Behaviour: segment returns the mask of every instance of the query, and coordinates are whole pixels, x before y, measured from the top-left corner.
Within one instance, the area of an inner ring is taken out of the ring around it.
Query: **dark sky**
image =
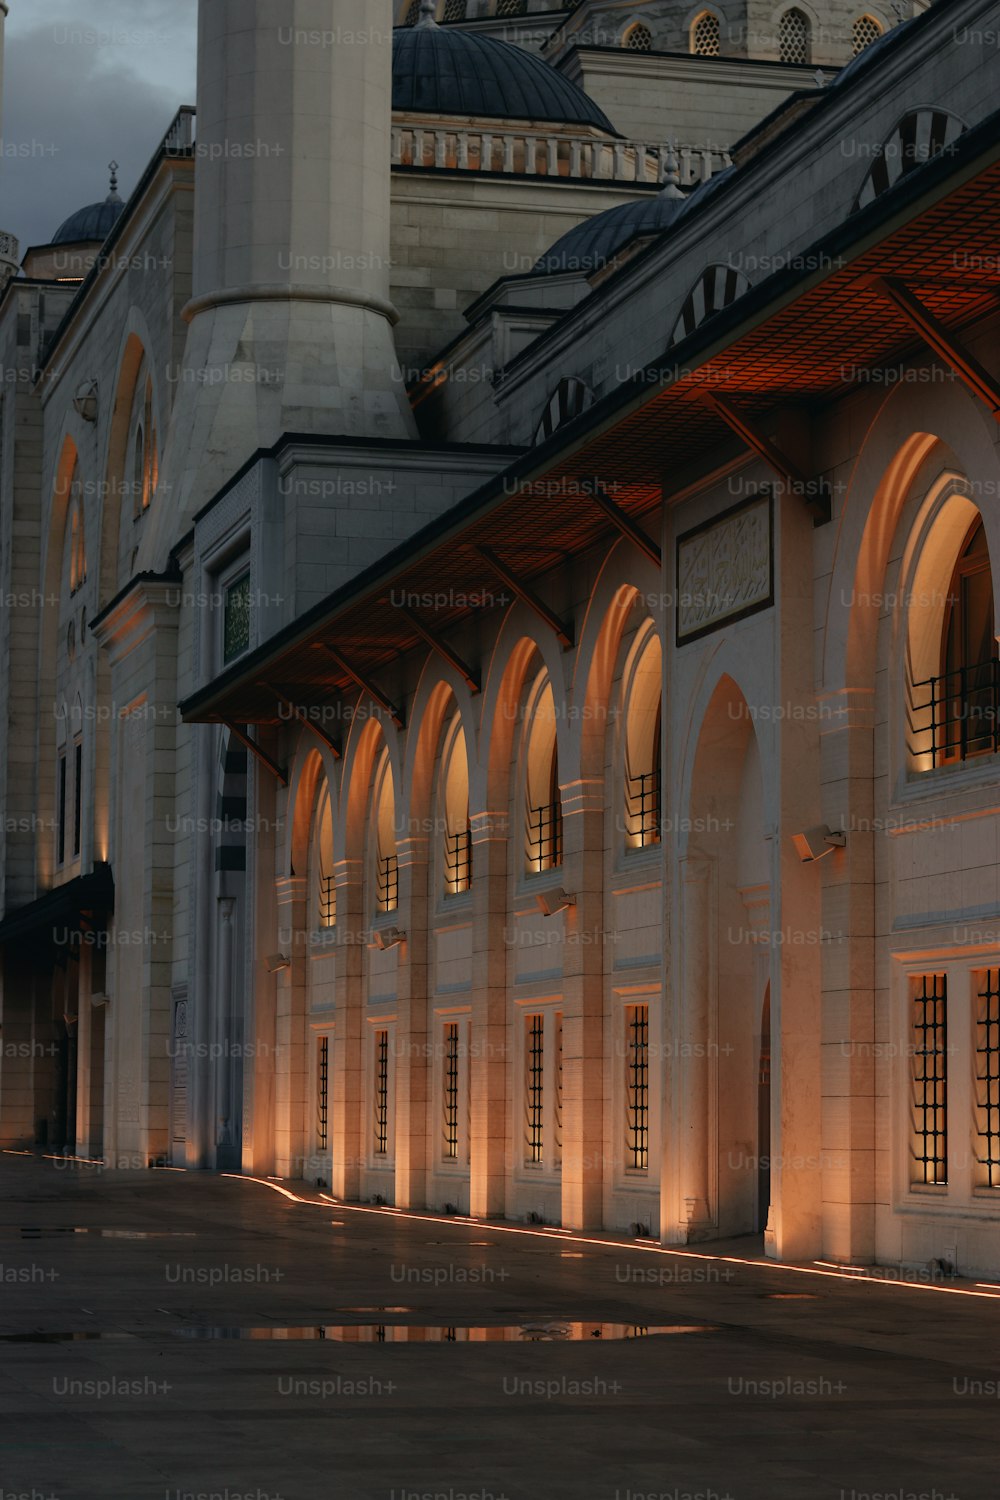
[[[0,175],[0,228],[18,236],[22,253],[30,245],[49,241],[59,224],[76,209],[104,198],[108,190],[107,162],[118,160],[121,197],[128,197],[180,105],[195,103],[195,51],[197,0],[11,0],[7,24]]]

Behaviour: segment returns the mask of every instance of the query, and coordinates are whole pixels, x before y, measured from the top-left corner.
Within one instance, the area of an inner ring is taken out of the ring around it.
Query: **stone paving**
[[[3,1153],[0,1166],[0,1500],[183,1500],[192,1496],[263,1500],[542,1500],[553,1497],[617,1500],[995,1500],[1000,1493],[1000,1294],[962,1282],[906,1286],[761,1264],[750,1241],[687,1256],[548,1231],[397,1215],[334,1204],[307,1190],[299,1202],[262,1183],[172,1172],[127,1175]]]

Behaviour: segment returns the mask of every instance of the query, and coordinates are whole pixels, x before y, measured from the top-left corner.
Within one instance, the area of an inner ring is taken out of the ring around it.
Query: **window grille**
[[[527,0],[497,0],[496,13],[498,17],[512,17],[527,14]]]
[[[530,1165],[541,1165],[543,1161],[544,1060],[544,1017],[540,1014],[526,1017],[525,1081],[526,1137],[526,1163]]]
[[[394,854],[383,858],[379,857],[377,864],[377,894],[379,910],[383,912],[392,912],[398,909],[398,889],[399,885],[398,868],[398,856]]]
[[[648,1033],[649,1027],[648,1004],[627,1007],[626,1016],[626,1164],[632,1171],[648,1171],[649,1101],[649,1056]]]
[[[961,665],[939,676],[908,684],[908,747],[912,758],[925,770],[986,753],[996,753],[1000,748],[1000,662],[996,657],[970,665]]]
[[[443,19],[446,22],[466,20],[467,6],[467,0],[446,0]]]
[[[855,19],[852,30],[852,47],[853,55],[857,56],[875,41],[879,39],[883,34],[881,25],[871,16],[866,14]]]
[[[711,57],[719,57],[721,52],[721,25],[718,17],[709,12],[705,12],[694,21],[691,34],[691,52],[696,55]]]
[[[914,1142],[913,1182],[920,1184],[943,1185],[947,1183],[947,1057],[946,977],[942,974],[920,976],[914,980],[911,996],[912,1040],[912,1095]]]
[[[251,629],[251,581],[249,571],[225,587],[224,596],[223,629],[223,661],[228,663],[249,648]]]
[[[334,928],[336,921],[336,885],[335,876],[324,874],[321,869],[318,878],[318,903],[319,925],[322,929]]]
[[[74,805],[73,828],[73,856],[79,856],[81,849],[82,811],[82,742],[76,742],[74,749]]]
[[[648,52],[652,50],[653,44],[653,37],[649,28],[641,23],[637,23],[629,29],[624,38],[624,45],[626,49],[641,52]]]
[[[563,1122],[563,1015],[561,1011],[555,1015],[555,1068],[553,1118],[553,1156],[555,1164],[561,1164],[562,1154]]]
[[[527,848],[529,867],[531,871],[543,871],[561,866],[563,857],[563,822],[561,801],[557,800],[544,806],[528,809]]]
[[[661,770],[658,765],[651,771],[634,777],[626,771],[625,784],[625,802],[626,829],[630,848],[646,848],[660,843],[661,799]]]
[[[1000,1188],[1000,969],[990,969],[981,975],[981,986],[978,998],[976,1042],[976,1130],[979,1142],[977,1186]]]
[[[388,1089],[389,1067],[389,1034],[387,1030],[378,1030],[375,1034],[375,1079],[374,1102],[374,1131],[375,1155],[383,1157],[388,1156]]]
[[[415,25],[420,15],[420,0],[412,0],[403,20],[402,25],[410,27]]]
[[[445,1026],[444,1071],[444,1157],[449,1160],[457,1160],[459,1143],[459,1026],[457,1022],[448,1022]]]
[[[57,865],[63,865],[65,858],[66,829],[67,809],[67,763],[65,754],[60,754],[58,762],[57,821]]]
[[[804,13],[794,8],[785,12],[779,20],[779,53],[781,62],[789,64],[808,64],[810,51],[810,28],[808,20]]]
[[[329,1037],[322,1036],[317,1039],[317,1049],[316,1142],[318,1151],[326,1151],[328,1144],[328,1110],[329,1056]]]
[[[457,894],[470,890],[472,878],[472,850],[471,829],[467,828],[460,833],[446,835],[445,862],[446,890],[447,894]]]

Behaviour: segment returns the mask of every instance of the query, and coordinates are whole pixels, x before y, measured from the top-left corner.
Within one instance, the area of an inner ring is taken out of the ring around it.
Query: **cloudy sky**
[[[120,162],[120,192],[126,199],[181,104],[195,103],[195,52],[197,0],[71,0],[11,0],[7,24],[3,110],[3,152],[0,161],[0,227],[19,236],[22,252],[30,245],[49,241],[58,225],[80,206],[105,198],[108,190],[108,161]]]

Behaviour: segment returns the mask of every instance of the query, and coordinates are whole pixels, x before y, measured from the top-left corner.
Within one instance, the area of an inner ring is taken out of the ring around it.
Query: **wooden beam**
[[[404,721],[402,713],[373,683],[354,667],[334,648],[324,642],[324,648],[341,670],[347,675],[386,712],[399,729],[404,729]]]
[[[297,705],[273,684],[263,682],[258,685],[271,693],[290,710],[293,719],[311,729],[328,747],[336,759],[342,759],[342,750],[340,742],[333,739],[310,715],[309,710]]]
[[[247,749],[283,786],[287,787],[289,783],[286,770],[270,757],[250,736],[246,728],[241,728],[237,723],[225,718],[220,720],[225,726]]]
[[[800,496],[813,517],[815,526],[825,524],[831,520],[832,508],[829,492],[821,480],[807,478],[767,436],[754,426],[750,419],[714,392],[705,392],[703,401],[740,437],[742,441],[778,474],[788,491]]]
[[[610,498],[600,486],[595,485],[591,491],[593,500],[616,528],[641,552],[658,567],[662,567],[662,553],[660,548],[615,501]]]
[[[414,611],[406,606],[392,606],[399,609],[409,621],[417,633],[465,682],[473,694],[479,694],[481,687],[479,677],[452,648],[435,636]]]
[[[891,277],[880,277],[873,283],[881,294],[894,305],[904,318],[938,356],[949,365],[968,388],[987,405],[995,418],[1000,422],[1000,386],[984,367],[958,340],[902,281]]]
[[[565,650],[573,646],[572,627],[565,624],[540,598],[527,584],[518,579],[491,549],[485,546],[476,546],[475,550],[511,591],[516,596],[528,605],[552,630]]]

